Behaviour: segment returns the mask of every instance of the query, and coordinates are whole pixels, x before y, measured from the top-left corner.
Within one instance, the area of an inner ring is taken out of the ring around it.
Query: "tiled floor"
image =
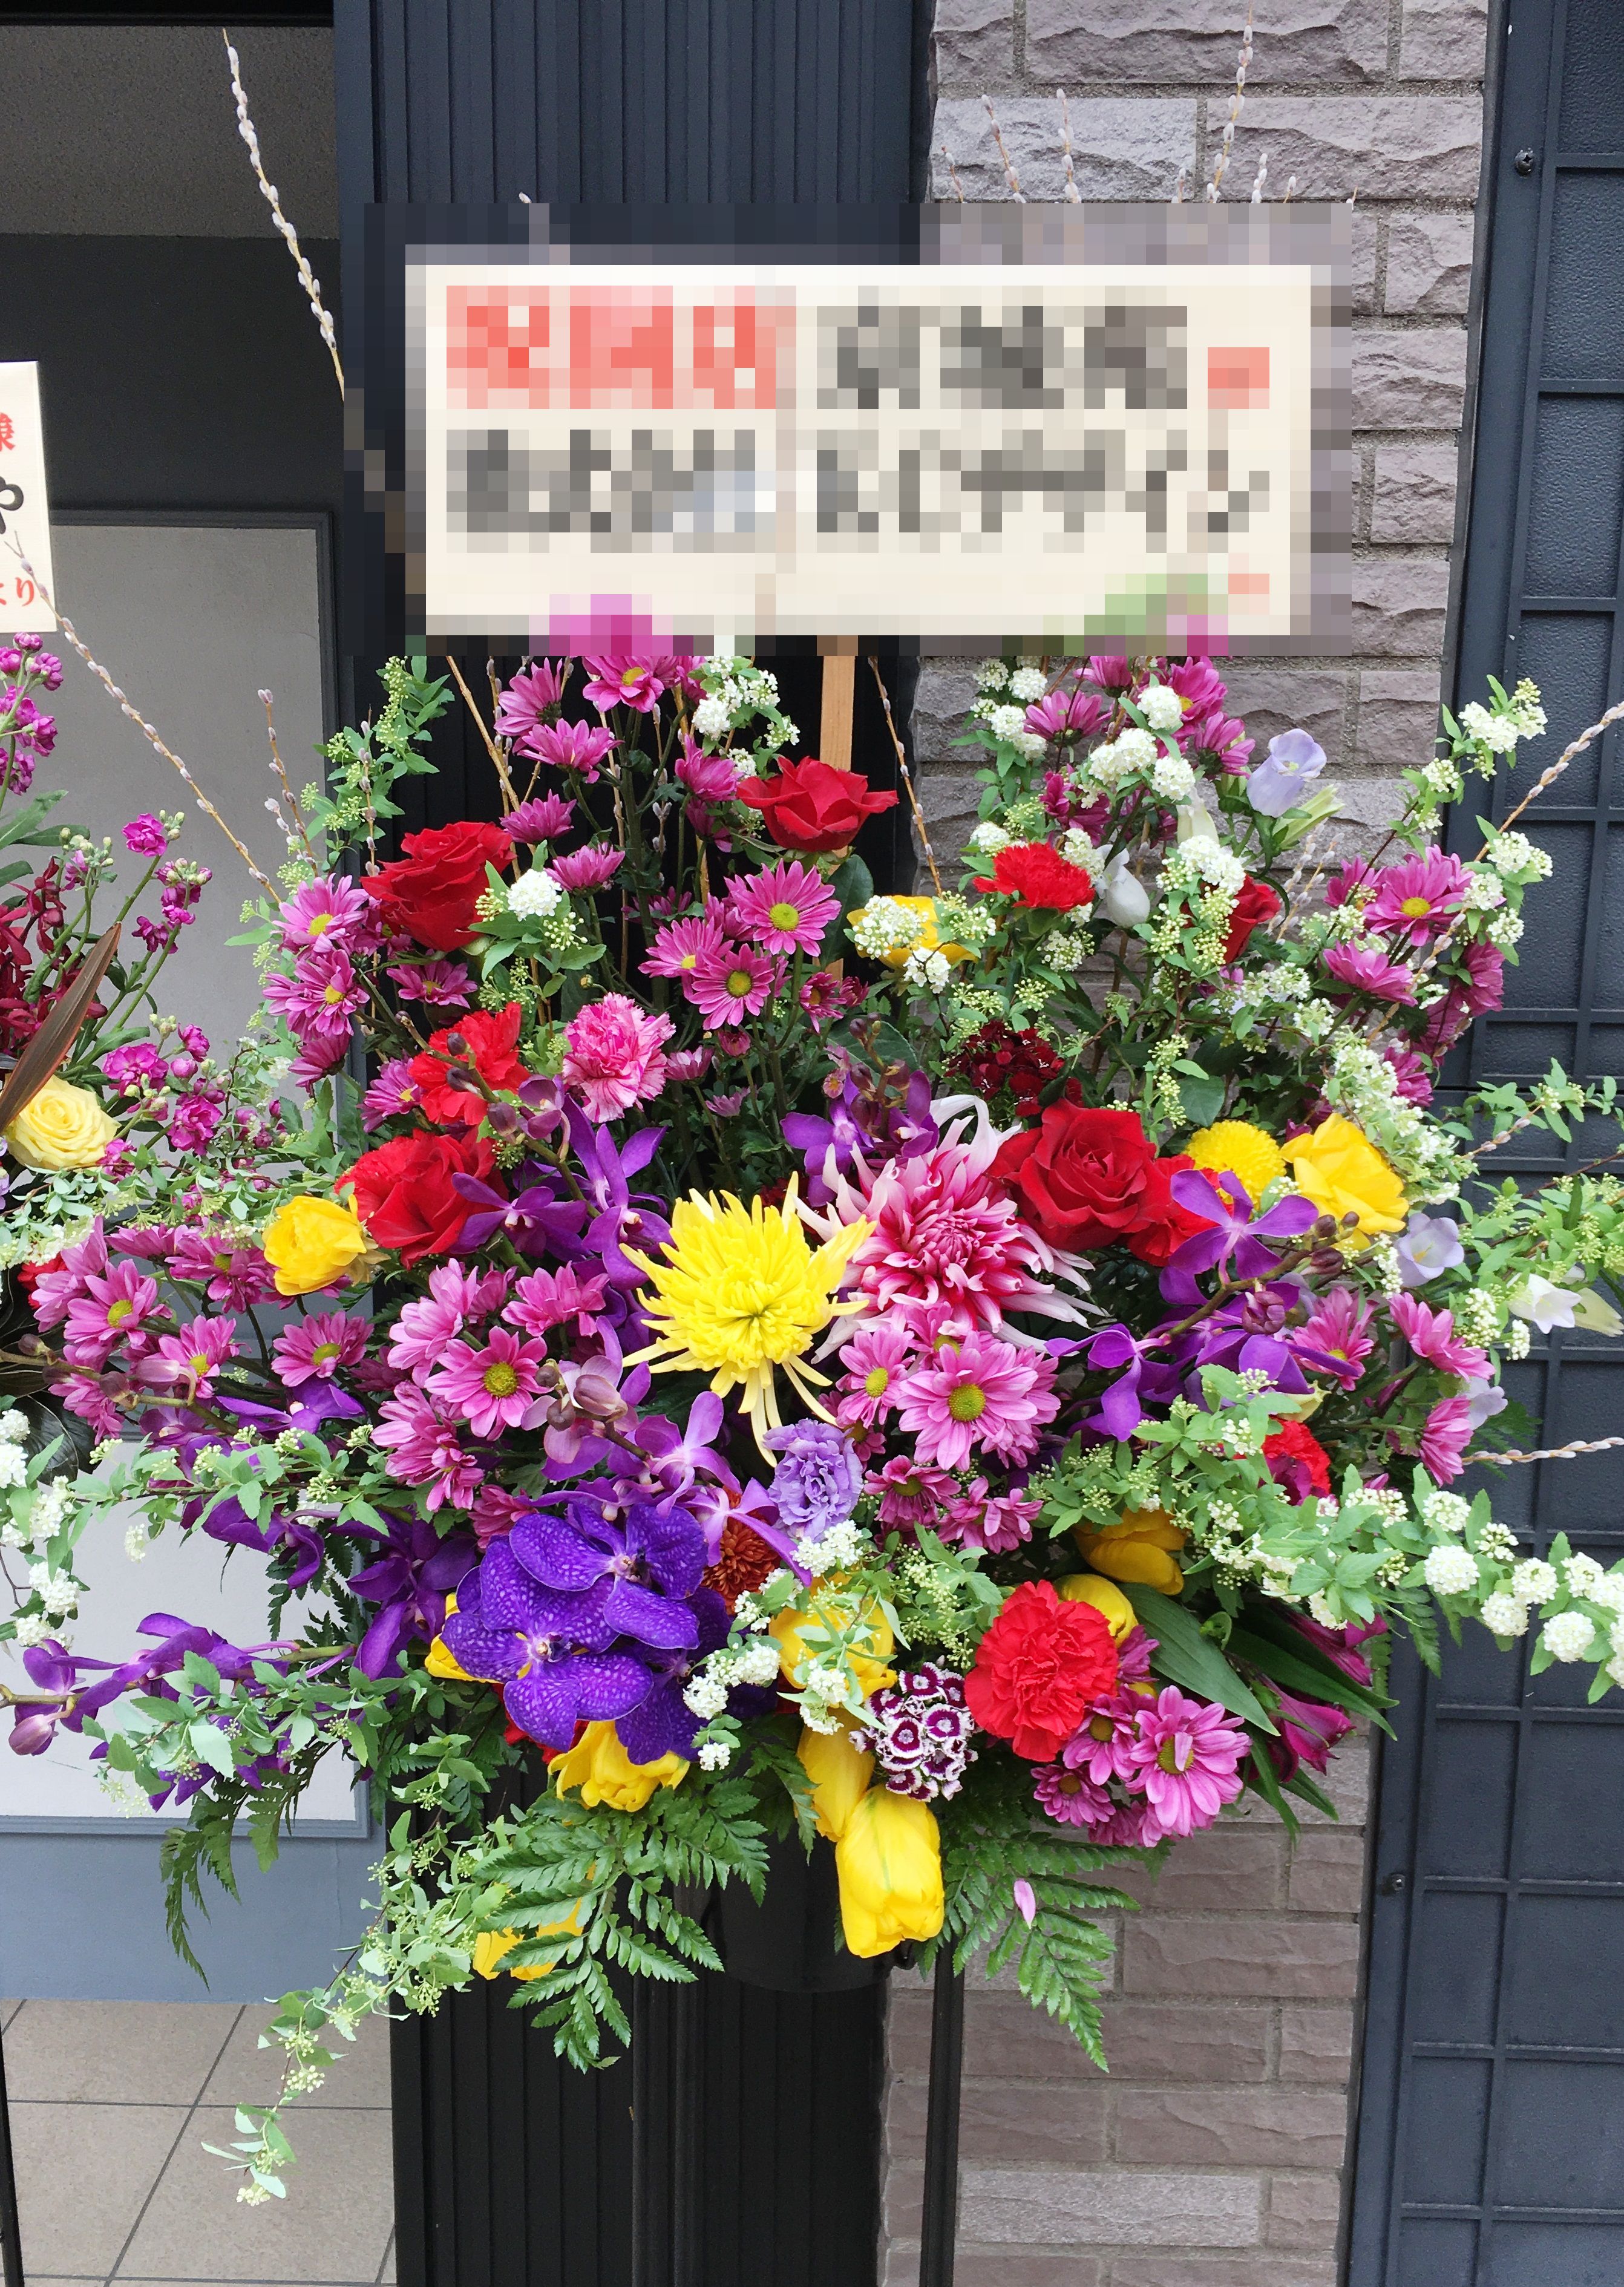
[[[105,2283],[154,2283],[167,2287],[368,2287],[394,2280],[386,2027],[369,2023],[319,2091],[296,2106],[288,2125],[298,2163],[287,2172],[288,2197],[253,2208],[240,2204],[228,2167],[202,2148],[232,2141],[235,2103],[266,2101],[275,2087],[275,2057],[257,2048],[257,2030],[269,2012],[226,2006],[35,2001],[1,2003],[28,2287],[105,2287]]]

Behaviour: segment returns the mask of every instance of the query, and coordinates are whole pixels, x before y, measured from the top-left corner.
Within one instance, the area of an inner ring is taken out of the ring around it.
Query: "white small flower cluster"
[[[1470,1504],[1460,1495],[1435,1488],[1425,1495],[1418,1504],[1421,1519],[1429,1530],[1435,1532],[1454,1535],[1463,1533],[1470,1518]]]
[[[952,980],[952,964],[940,949],[916,949],[909,954],[903,968],[904,983],[911,990],[941,993]]]
[[[1492,912],[1505,905],[1505,892],[1499,876],[1486,866],[1470,865],[1466,867],[1467,883],[1462,897],[1462,910],[1467,913]]]
[[[1462,730],[1473,740],[1496,754],[1510,753],[1514,750],[1521,734],[1520,726],[1515,716],[1493,713],[1480,702],[1471,701],[1462,708],[1459,719]]]
[[[1468,1549],[1450,1540],[1435,1546],[1426,1558],[1422,1571],[1428,1587],[1439,1596],[1457,1596],[1470,1595],[1482,1585],[1477,1559]]]
[[[1100,852],[1089,836],[1081,829],[1073,827],[1068,829],[1063,836],[1059,845],[1060,854],[1067,862],[1081,867],[1097,878],[1105,862]]]
[[[1556,1661],[1569,1664],[1580,1659],[1595,1642],[1596,1630],[1593,1622],[1581,1612],[1571,1610],[1553,1616],[1542,1627],[1541,1641]]]
[[[1005,689],[1010,682],[1010,669],[1002,659],[988,659],[977,669],[976,681],[978,692],[985,694]]]
[[[547,869],[531,867],[507,890],[507,903],[510,912],[522,919],[544,919],[552,915],[563,901],[565,894],[561,885]]]
[[[1485,1348],[1493,1345],[1500,1337],[1507,1315],[1501,1300],[1488,1287],[1474,1286],[1453,1296],[1456,1331],[1463,1340]]]
[[[991,708],[986,719],[994,736],[1002,741],[1012,742],[1025,731],[1025,714],[1022,707],[1007,703]]]
[[[0,1490],[23,1486],[27,1479],[27,1462],[20,1447],[13,1444],[0,1444]]]
[[[1553,861],[1549,852],[1539,847],[1520,831],[1513,830],[1493,835],[1484,863],[1503,880],[1525,884],[1548,878],[1552,874]]]
[[[1485,925],[1485,935],[1489,943],[1501,951],[1509,951],[1522,939],[1525,925],[1521,916],[1508,910],[1495,914]]]
[[[994,859],[1000,851],[1011,845],[1014,838],[1004,827],[994,820],[988,819],[978,822],[969,835],[967,847],[983,857]]]
[[[1095,949],[1092,939],[1062,930],[1052,932],[1044,942],[1043,958],[1049,966],[1063,974],[1073,973],[1082,968],[1094,955]]]
[[[1152,682],[1140,693],[1137,703],[1151,730],[1161,733],[1172,733],[1181,727],[1184,717],[1184,704],[1178,694],[1168,686]]]
[[[725,698],[718,692],[707,696],[694,707],[691,719],[694,733],[701,740],[721,741],[732,727],[733,710]]]
[[[1164,754],[1157,759],[1151,772],[1152,790],[1162,800],[1174,803],[1181,803],[1190,795],[1194,784],[1194,773],[1190,764],[1178,754]]]
[[[724,1711],[729,1691],[737,1685],[766,1686],[775,1682],[779,1673],[779,1650],[776,1642],[764,1636],[741,1643],[731,1643],[712,1653],[690,1679],[683,1693],[685,1705],[702,1721],[709,1721]]]
[[[1236,852],[1214,840],[1201,835],[1176,847],[1168,855],[1163,871],[1164,891],[1170,896],[1198,895],[1206,885],[1237,898],[1245,883],[1245,868]]]
[[[1544,1602],[1557,1594],[1559,1584],[1556,1569],[1544,1560],[1528,1559],[1520,1563],[1513,1570],[1509,1592],[1526,1603]]]
[[[1454,1197],[1470,1172],[1444,1129],[1400,1096],[1393,1067],[1367,1042],[1343,1028],[1334,1042],[1326,1084],[1327,1099],[1359,1126],[1395,1167],[1412,1199],[1422,1202]]]
[[[920,944],[926,932],[926,915],[894,898],[878,897],[872,899],[848,925],[856,949],[869,958],[882,959],[897,953],[907,952]]]
[[[1041,668],[1030,663],[1024,663],[1010,676],[1008,687],[1013,699],[1026,704],[1036,702],[1044,697],[1047,687],[1047,680]]]
[[[852,1519],[828,1528],[820,1537],[804,1537],[797,1541],[795,1553],[796,1562],[816,1579],[832,1571],[845,1571],[858,1567],[873,1552],[870,1539]]]

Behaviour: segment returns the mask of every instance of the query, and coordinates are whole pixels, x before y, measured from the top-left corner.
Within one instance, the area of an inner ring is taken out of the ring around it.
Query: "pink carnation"
[[[568,1026],[562,1075],[595,1122],[603,1123],[661,1094],[666,1083],[668,1068],[662,1048],[675,1028],[665,1014],[648,1015],[626,995],[611,994],[583,1008]]]

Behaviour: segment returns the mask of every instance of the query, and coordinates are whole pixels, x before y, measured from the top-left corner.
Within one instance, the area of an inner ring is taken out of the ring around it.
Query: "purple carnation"
[[[782,1529],[797,1538],[815,1540],[852,1516],[862,1489],[863,1469],[844,1432],[832,1425],[816,1421],[802,1421],[769,1432],[762,1442],[780,1456],[771,1491]]]

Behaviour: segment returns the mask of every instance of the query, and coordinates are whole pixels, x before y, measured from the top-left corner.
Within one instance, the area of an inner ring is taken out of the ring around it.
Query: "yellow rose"
[[[882,1788],[870,1789],[855,1806],[835,1848],[844,1933],[848,1949],[859,1958],[874,1958],[908,1940],[923,1941],[939,1934],[944,1918],[944,1897],[938,1824],[926,1802]]]
[[[1093,1605],[1107,1621],[1114,1642],[1121,1643],[1138,1623],[1133,1605],[1113,1581],[1092,1572],[1068,1575],[1055,1583],[1058,1595],[1064,1600],[1083,1602]]]
[[[768,1632],[779,1642],[781,1673],[795,1689],[804,1688],[809,1668],[835,1662],[838,1656],[834,1647],[804,1637],[806,1628],[844,1632],[859,1618],[854,1597],[840,1595],[836,1587],[823,1587],[814,1595],[809,1612],[788,1608],[771,1620]],[[895,1671],[883,1664],[894,1648],[894,1634],[876,1602],[871,1599],[860,1617],[863,1626],[858,1640],[860,1648],[846,1654],[847,1663],[864,1697],[894,1682]]]
[[[303,1195],[288,1201],[272,1218],[262,1240],[263,1251],[273,1268],[277,1293],[289,1296],[312,1293],[327,1286],[350,1273],[367,1249],[368,1242],[354,1210],[331,1199]]]
[[[524,1939],[524,1934],[514,1929],[480,1933],[475,1939],[471,1967],[479,1976],[489,1980],[500,1974],[501,1965],[506,1955]],[[537,1938],[566,1934],[579,1935],[583,1900],[577,1900],[566,1917],[541,1924],[529,1935]],[[557,1957],[543,1962],[519,1967],[508,1973],[517,1981],[531,1981],[546,1975],[555,1965]]]
[[[1318,1209],[1339,1221],[1349,1213],[1358,1216],[1358,1233],[1364,1237],[1402,1231],[1407,1220],[1407,1202],[1401,1180],[1388,1161],[1351,1121],[1335,1112],[1311,1133],[1287,1143],[1284,1155],[1292,1165],[1300,1191]]]
[[[4,1130],[5,1140],[13,1156],[24,1166],[44,1172],[99,1167],[117,1127],[92,1092],[58,1078],[49,1079]]]
[[[552,1762],[551,1774],[558,1794],[579,1786],[582,1804],[589,1808],[601,1804],[626,1813],[642,1808],[660,1786],[674,1787],[681,1784],[689,1769],[688,1761],[669,1752],[648,1765],[631,1762],[612,1721],[589,1722],[577,1744]]]
[[[1073,1535],[1086,1562],[1097,1571],[1116,1580],[1145,1585],[1172,1597],[1181,1594],[1184,1583],[1182,1571],[1174,1557],[1184,1546],[1186,1535],[1160,1509],[1127,1513],[1114,1524],[1100,1527],[1078,1524]]]
[[[814,1813],[819,1833],[836,1842],[850,1822],[852,1812],[869,1787],[875,1762],[874,1753],[858,1749],[852,1741],[850,1725],[843,1724],[836,1733],[825,1734],[803,1728],[797,1745],[797,1756],[812,1784]]]
[[[1287,1174],[1286,1158],[1277,1142],[1262,1128],[1243,1120],[1225,1120],[1197,1131],[1184,1148],[1197,1168],[1204,1171],[1233,1174],[1256,1205],[1269,1183]]]
[[[887,903],[921,916],[924,931],[919,938],[906,947],[894,947],[882,955],[887,966],[901,969],[912,953],[939,950],[950,962],[970,958],[969,949],[955,942],[941,943],[939,933],[935,903],[931,897],[908,895],[888,897]],[[867,910],[867,906],[850,914],[847,918],[854,922]]]

